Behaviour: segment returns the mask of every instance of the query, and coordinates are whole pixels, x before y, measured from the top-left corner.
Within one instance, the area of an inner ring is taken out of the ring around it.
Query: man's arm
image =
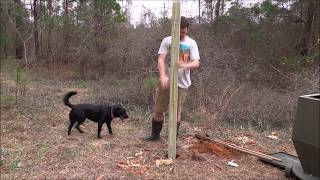
[[[160,77],[160,79],[164,77],[167,77],[166,72],[166,68],[165,64],[166,60],[166,54],[159,54],[158,59],[158,66]]]
[[[200,65],[200,61],[199,59],[195,59],[195,60],[186,63],[182,61],[178,61],[177,64],[178,68],[189,69],[194,69],[199,67]]]
[[[166,64],[165,66],[166,58],[166,54],[159,54],[158,61],[158,66],[160,77],[161,86],[163,89],[167,89],[169,85],[169,79],[167,74],[166,73]]]
[[[200,64],[200,59],[198,47],[196,42],[194,41],[193,41],[190,51],[190,60],[192,61],[187,62],[179,61],[177,64],[179,68],[188,69],[192,69],[199,68]]]

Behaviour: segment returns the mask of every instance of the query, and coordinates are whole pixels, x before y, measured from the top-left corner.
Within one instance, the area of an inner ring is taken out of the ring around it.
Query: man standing
[[[181,114],[182,106],[185,100],[189,86],[191,85],[190,72],[191,69],[198,68],[200,64],[200,58],[198,48],[196,41],[187,36],[189,26],[189,22],[186,18],[182,16],[180,26],[180,48],[179,59],[177,63],[178,71],[178,93],[177,126],[177,135],[178,135],[181,118]],[[150,136],[143,138],[144,141],[153,141],[160,140],[160,134],[163,124],[164,114],[167,110],[169,102],[170,95],[169,84],[169,77],[168,72],[166,66],[166,62],[167,56],[170,51],[172,37],[170,36],[163,39],[158,52],[159,56],[158,59],[158,66],[160,77],[160,85],[157,90],[155,105],[155,115],[152,121],[152,131]]]

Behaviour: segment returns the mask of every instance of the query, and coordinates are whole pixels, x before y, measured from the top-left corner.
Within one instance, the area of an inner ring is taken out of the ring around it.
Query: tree
[[[51,50],[51,46],[52,30],[53,26],[52,13],[53,11],[52,0],[48,0],[47,8],[48,10],[48,19],[49,21],[47,29],[47,53],[46,51],[47,57],[50,56],[52,51]]]
[[[319,1],[315,0],[297,0],[293,1],[283,0],[276,0],[276,2],[272,2],[271,0],[266,0],[252,7],[252,12],[253,10],[255,16],[260,18],[260,20],[267,20],[271,22],[277,22],[285,20],[295,24],[299,24],[302,30],[301,36],[299,37],[301,40],[296,46],[298,50],[300,55],[307,56],[315,45],[318,43],[319,35],[318,28],[319,30],[319,12],[320,10]],[[286,3],[291,5],[289,9],[282,7]]]
[[[8,26],[9,27],[10,25],[9,20],[7,14],[8,16],[8,5],[9,5],[8,1],[0,1],[0,24],[1,22],[0,31],[0,58],[6,58],[12,53],[10,53],[10,49],[12,49],[13,44],[10,35]]]
[[[33,31],[34,33],[34,39],[35,55],[37,57],[39,57],[39,42],[38,37],[39,39],[38,32],[38,22],[39,24],[38,9],[37,0],[33,0],[33,11],[34,27]],[[19,1],[21,0],[17,0],[15,1]]]
[[[310,0],[306,1],[306,0],[304,2],[306,5],[306,10],[304,28],[304,34],[301,41],[301,45],[300,54],[304,56],[309,54],[311,49],[315,43],[320,43],[318,42],[319,40],[319,10],[320,12],[319,5],[319,1],[315,0]]]
[[[220,15],[221,6],[220,8],[221,5],[221,0],[217,0],[215,7],[215,18],[219,17]]]
[[[225,0],[204,0],[205,2],[205,7],[207,15],[208,20],[209,18],[210,23],[212,23],[214,19],[218,18],[218,17],[224,13],[225,4]],[[199,15],[200,13],[200,0],[199,1]],[[200,16],[199,18],[199,23],[200,21]],[[228,0],[226,1],[231,1],[229,0]]]
[[[207,17],[211,20],[209,20],[211,24],[213,22],[214,10],[214,0],[203,0],[205,1],[205,5],[207,12]]]
[[[115,0],[95,0],[93,5],[94,9],[93,8],[94,18],[94,37],[95,50],[98,56],[99,55],[104,53],[107,46],[106,41],[101,41],[101,39],[107,39],[106,35],[109,35],[105,32],[110,31],[111,31],[114,26],[115,23],[119,22],[123,22],[125,21],[125,17],[121,11],[121,7],[117,1]],[[101,69],[101,71],[100,71],[102,75],[103,76],[105,72],[105,63],[103,58],[98,58]],[[110,39],[110,37],[107,38]],[[106,38],[101,38],[104,37]]]
[[[23,34],[21,33],[24,29],[23,24],[23,19],[25,15],[24,8],[20,0],[8,1],[10,0],[5,0],[0,2],[0,20],[1,24],[0,31],[0,45],[1,57],[15,57],[18,59],[23,59],[24,55],[23,40]]]

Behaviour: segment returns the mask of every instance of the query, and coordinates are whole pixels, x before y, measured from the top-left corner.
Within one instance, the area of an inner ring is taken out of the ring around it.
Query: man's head
[[[181,15],[180,30],[180,40],[184,39],[188,32],[189,23],[186,17],[182,16]]]

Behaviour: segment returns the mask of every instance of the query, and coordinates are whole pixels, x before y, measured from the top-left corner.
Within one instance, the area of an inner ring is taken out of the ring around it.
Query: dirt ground
[[[150,117],[138,115],[132,107],[129,113],[130,119],[123,121],[115,119],[112,124],[114,135],[107,134],[107,127],[103,126],[102,139],[97,139],[96,134],[97,124],[87,120],[83,128],[86,133],[80,134],[77,130],[73,129],[70,136],[67,135],[68,117],[69,108],[63,105],[62,98],[65,93],[70,90],[77,90],[79,94],[70,100],[74,103],[83,102],[88,99],[90,92],[90,86],[76,85],[68,81],[64,82],[53,80],[36,80],[29,83],[25,96],[17,107],[7,102],[1,101],[1,179],[95,179],[99,180],[106,179],[286,179],[284,171],[259,161],[257,157],[237,152],[231,151],[227,154],[217,154],[204,151],[194,154],[195,149],[199,150],[199,141],[193,136],[197,133],[203,133],[223,141],[236,144],[262,153],[285,152],[296,155],[290,136],[290,130],[281,130],[260,132],[244,128],[234,127],[216,121],[214,128],[208,128],[195,125],[189,122],[184,122],[181,126],[181,136],[177,139],[180,146],[178,152],[180,157],[172,162],[166,160],[167,148],[167,126],[166,122],[160,142],[144,143],[140,138],[149,133]],[[1,75],[1,90],[2,98],[9,95],[14,96],[14,83]],[[240,166],[234,167],[228,165],[229,160],[233,160]]]

